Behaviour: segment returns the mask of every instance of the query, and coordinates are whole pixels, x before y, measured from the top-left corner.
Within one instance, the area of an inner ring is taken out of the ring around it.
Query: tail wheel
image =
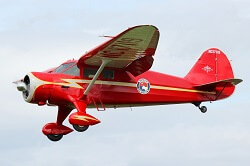
[[[47,136],[49,140],[56,142],[57,141],[61,140],[63,136],[63,134],[48,134]]]
[[[82,132],[86,131],[89,127],[89,125],[85,126],[82,126],[74,124],[73,127],[76,131],[81,132]]]
[[[201,108],[200,106],[200,110],[202,113],[206,113],[207,111],[207,107],[203,106]]]
[[[193,103],[196,107],[200,108],[199,109],[202,113],[206,113],[207,111],[207,107],[206,106],[202,106],[200,107],[201,102],[195,102]]]

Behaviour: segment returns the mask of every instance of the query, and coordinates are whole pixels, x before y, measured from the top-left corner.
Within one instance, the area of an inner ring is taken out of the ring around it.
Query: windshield
[[[60,65],[60,66],[53,71],[53,73],[60,73],[66,69],[76,63],[72,62],[70,63],[68,63]]]
[[[75,65],[71,67],[62,73],[65,74],[66,74],[74,76],[80,76],[80,71],[76,64]]]

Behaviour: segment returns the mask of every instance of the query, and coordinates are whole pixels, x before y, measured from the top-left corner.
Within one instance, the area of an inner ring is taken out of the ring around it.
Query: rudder
[[[196,85],[206,84],[212,82],[214,82],[222,80],[233,79],[234,77],[233,71],[230,63],[226,55],[220,50],[216,48],[212,48],[207,50],[201,55],[201,56],[196,63],[185,77],[186,80],[188,80]]]

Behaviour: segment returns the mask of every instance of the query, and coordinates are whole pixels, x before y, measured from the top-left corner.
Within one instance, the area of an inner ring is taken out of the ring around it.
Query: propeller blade
[[[19,91],[26,91],[27,89],[27,85],[22,81],[21,80],[13,82],[13,83],[17,85],[18,92]]]

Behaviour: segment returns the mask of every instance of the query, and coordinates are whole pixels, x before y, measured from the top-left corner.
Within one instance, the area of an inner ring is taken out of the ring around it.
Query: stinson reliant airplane
[[[236,85],[243,80],[235,78],[229,61],[225,54],[220,50],[216,48],[211,48],[204,52],[193,67],[184,78],[173,76],[152,71],[149,71],[153,63],[153,57],[157,47],[159,36],[159,31],[155,26],[149,25],[143,25],[130,28],[106,41],[102,44],[86,53],[78,60],[70,60],[62,64],[56,68],[49,69],[43,72],[30,72],[22,79],[15,82],[18,90],[22,92],[23,97],[26,102],[41,105],[53,105],[58,106],[57,122],[46,124],[41,131],[52,141],[59,141],[63,136],[73,131],[72,129],[64,125],[63,122],[69,115],[69,122],[76,131],[83,132],[90,126],[100,123],[100,120],[86,113],[86,108],[91,108],[95,107],[99,110],[104,110],[109,108],[173,104],[191,103],[198,107],[203,114],[208,110],[205,106],[200,106],[202,102],[209,101],[215,101],[229,97],[234,91]],[[74,109],[78,111],[70,113]]]

